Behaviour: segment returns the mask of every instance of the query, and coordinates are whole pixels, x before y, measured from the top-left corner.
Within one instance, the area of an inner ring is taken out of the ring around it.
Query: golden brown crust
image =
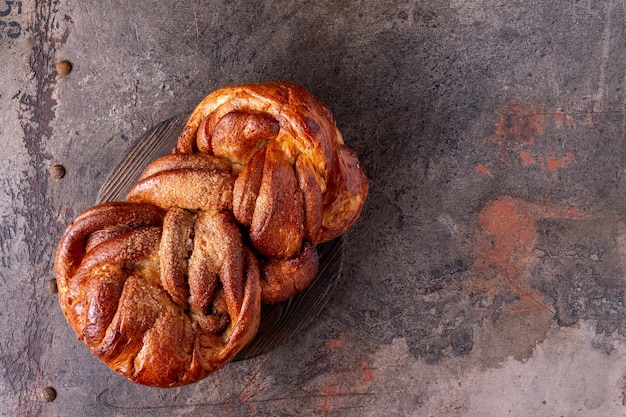
[[[328,108],[300,86],[288,83],[268,83],[227,87],[210,94],[194,110],[181,134],[175,152],[152,162],[144,171],[123,203],[103,203],[84,212],[69,226],[59,243],[55,263],[61,308],[77,335],[103,362],[132,381],[153,386],[172,386],[196,382],[227,363],[254,338],[260,322],[260,304],[282,302],[310,285],[319,269],[315,244],[338,237],[357,220],[369,188],[355,154],[346,147]]]
[[[255,154],[249,161],[240,173],[235,181],[233,192],[233,212],[239,223],[249,227],[252,223],[255,208],[263,176],[263,168],[265,160],[265,148]]]
[[[301,249],[304,232],[302,202],[302,195],[298,187],[297,181],[293,167],[282,152],[275,146],[268,146],[266,152],[261,183],[253,214],[250,230],[250,240],[257,252],[266,257],[282,259],[295,256]]]
[[[210,172],[214,170],[230,171],[230,164],[217,158],[202,154],[190,154],[184,155],[173,153],[175,154],[166,155],[156,160],[146,167],[140,176],[139,181],[146,179],[158,173],[172,170],[183,169],[202,170]]]
[[[275,138],[278,132],[278,123],[271,117],[267,115],[259,113],[251,113],[234,111],[227,114],[218,121],[210,137],[208,132],[205,133],[205,140],[210,141],[213,156],[225,158],[233,163],[241,164],[245,164],[266,142]]]
[[[359,216],[368,192],[368,185],[355,154],[346,146],[329,109],[302,87],[289,83],[273,82],[275,83],[238,85],[217,90],[206,97],[192,113],[178,140],[177,152],[184,153],[198,152],[225,158],[238,165],[257,160],[247,151],[242,153],[237,150],[220,149],[219,154],[215,150],[211,138],[219,125],[219,135],[237,138],[233,143],[248,143],[251,149],[258,150],[260,144],[277,144],[274,148],[280,149],[289,163],[296,166],[300,188],[304,194],[305,234],[311,243],[316,244],[336,238],[355,223]],[[252,145],[243,139],[247,119],[262,117],[266,122],[266,130],[258,129],[267,133],[258,135],[263,140],[251,139]],[[242,168],[236,165],[233,172],[239,172]],[[270,118],[276,122],[277,127],[269,122]]]
[[[316,277],[318,266],[318,260],[317,251],[310,243],[306,243],[304,249],[296,257],[284,260],[270,259],[262,265],[261,281],[262,289],[262,303],[267,304],[272,304],[279,303],[288,299],[294,294],[299,292],[309,286]]]
[[[142,203],[105,203],[91,209],[74,221],[61,240],[55,262],[62,310],[78,336],[96,355],[113,369],[134,382],[157,386],[173,386],[197,381],[230,361],[256,334],[260,318],[260,283],[258,261],[243,244],[229,212],[203,211],[196,217],[181,209],[172,209],[163,217],[164,209]],[[187,262],[194,264],[197,269],[216,269],[214,289],[210,294],[204,294],[202,311],[194,310],[194,288],[179,276]],[[185,252],[164,243],[168,234],[182,230],[187,239],[192,239],[186,230],[191,226],[195,231],[193,239],[199,247],[210,241],[209,260],[200,256],[185,261]],[[101,242],[87,251],[82,251],[89,235],[118,222],[127,222],[128,231]],[[136,221],[137,213],[152,214],[151,221]],[[162,267],[165,261],[176,265]],[[219,324],[214,326],[207,325],[208,321]],[[79,255],[81,262],[76,262],[75,255]],[[179,252],[170,255],[171,249]]]
[[[331,172],[323,203],[324,207],[324,214],[322,220],[322,231],[320,241],[329,241],[341,235],[357,221],[363,207],[368,190],[367,181],[362,171],[356,154],[345,145],[339,145],[337,149],[337,157],[334,162],[334,167]]]
[[[159,247],[161,282],[163,287],[177,304],[187,309],[190,290],[186,282],[188,274],[188,263],[189,255],[193,248],[193,232],[195,221],[195,215],[191,212],[185,209],[176,207],[169,210],[165,216],[163,224],[163,231]]]
[[[197,210],[213,208],[230,208],[232,204],[232,191],[234,180],[233,176],[228,171],[213,169],[206,170],[202,169],[174,169],[165,171],[160,171],[138,182],[129,192],[125,201],[134,202],[147,202],[166,209],[177,207],[182,207],[192,210]]]
[[[219,119],[234,111],[265,114],[273,118],[280,125],[277,140],[287,141],[301,153],[307,154],[314,163],[317,174],[325,185],[336,145],[343,144],[343,140],[337,129],[328,109],[303,88],[295,84],[282,82],[239,85],[216,90],[203,99],[192,113],[179,138],[178,151],[190,154],[198,149],[196,139],[198,128],[205,118]]]
[[[179,137],[177,152],[213,156],[232,164],[232,171],[236,176],[233,193],[233,212],[238,222],[248,228],[251,247],[272,265],[272,271],[290,269],[285,265],[278,268],[279,263],[301,258],[306,244],[315,245],[338,237],[354,224],[359,216],[368,192],[368,184],[355,154],[346,146],[329,109],[300,86],[289,83],[265,83],[233,86],[213,92],[196,107]],[[286,280],[284,289],[291,288],[280,299],[288,298],[297,292],[296,287]],[[275,278],[281,274],[273,274],[273,294],[281,281]],[[264,285],[264,301],[277,298],[265,294],[270,287]]]

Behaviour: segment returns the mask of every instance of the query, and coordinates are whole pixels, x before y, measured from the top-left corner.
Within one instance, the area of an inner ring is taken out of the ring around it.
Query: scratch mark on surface
[[[111,398],[111,390],[105,389],[97,395],[96,400],[99,405],[106,409],[125,410],[167,410],[184,409],[194,407],[203,407],[214,408],[221,411],[224,407],[233,405],[226,400],[204,401],[192,402],[181,404],[168,404],[136,405],[130,404],[126,405],[116,404],[115,400]],[[296,401],[310,399],[322,399],[322,401],[329,396],[340,398],[354,398],[374,396],[374,393],[364,392],[337,392],[331,389],[327,389],[328,393],[310,393],[303,395],[288,395],[262,399],[250,399],[246,400],[246,404],[267,404]]]
[[[197,14],[196,13],[195,2],[192,1],[192,10],[194,22],[194,24],[196,32],[196,38],[199,39],[200,37],[199,29],[198,24]]]
[[[593,112],[602,112],[604,108],[604,100],[607,92],[606,77],[606,70],[609,63],[611,35],[611,19],[613,4],[613,2],[606,2],[604,8],[604,17],[605,15],[603,31],[601,38],[601,57],[599,65],[600,74],[599,75],[597,91],[593,97],[593,101],[592,106]]]

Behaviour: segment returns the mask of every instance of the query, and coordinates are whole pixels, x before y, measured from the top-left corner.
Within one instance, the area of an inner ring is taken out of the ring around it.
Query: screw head
[[[50,167],[50,173],[52,177],[56,179],[60,179],[63,178],[66,172],[65,168],[61,165],[59,164],[55,164]]]
[[[60,76],[64,77],[68,75],[69,75],[72,70],[72,66],[73,67],[71,62],[67,60],[60,60],[55,66],[55,70]]]
[[[57,394],[56,390],[52,387],[50,386],[46,386],[48,387],[43,388],[40,393],[40,397],[43,402],[51,402],[55,400],[57,395]]]

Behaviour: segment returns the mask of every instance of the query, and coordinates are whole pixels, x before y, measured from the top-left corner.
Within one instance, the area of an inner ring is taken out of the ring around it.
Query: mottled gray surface
[[[0,416],[199,416],[203,415],[480,416],[626,416],[626,327],[624,297],[626,290],[625,148],[626,132],[626,4],[622,1],[324,1],[320,2],[172,1],[1,1],[0,57],[4,67],[0,83],[0,135],[3,141],[0,181]],[[370,195],[358,225],[348,233],[344,279],[321,318],[287,344],[259,358],[235,363],[196,385],[167,390],[145,388],[127,382],[93,358],[64,321],[55,297],[46,291],[58,238],[71,219],[92,204],[105,178],[143,132],[163,120],[192,109],[208,92],[224,85],[279,79],[300,83],[330,106],[347,143],[356,151],[371,182]],[[63,58],[74,64],[67,78],[55,74],[54,65]],[[51,179],[48,169],[58,162],[68,170],[64,179]],[[54,402],[41,402],[40,392],[49,385],[58,391]]]

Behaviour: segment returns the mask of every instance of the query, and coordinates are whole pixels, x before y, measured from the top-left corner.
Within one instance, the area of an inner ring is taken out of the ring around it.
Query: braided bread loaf
[[[318,266],[316,244],[338,237],[357,220],[369,189],[355,154],[345,145],[328,108],[299,86],[287,83],[269,83],[227,87],[210,94],[195,108],[181,134],[174,152],[149,164],[123,202],[104,203],[87,210],[71,223],[59,243],[55,263],[61,308],[77,335],[103,362],[132,381],[152,386],[174,386],[198,381],[233,359],[255,336],[259,325],[261,303],[280,303],[308,286],[316,277]]]

